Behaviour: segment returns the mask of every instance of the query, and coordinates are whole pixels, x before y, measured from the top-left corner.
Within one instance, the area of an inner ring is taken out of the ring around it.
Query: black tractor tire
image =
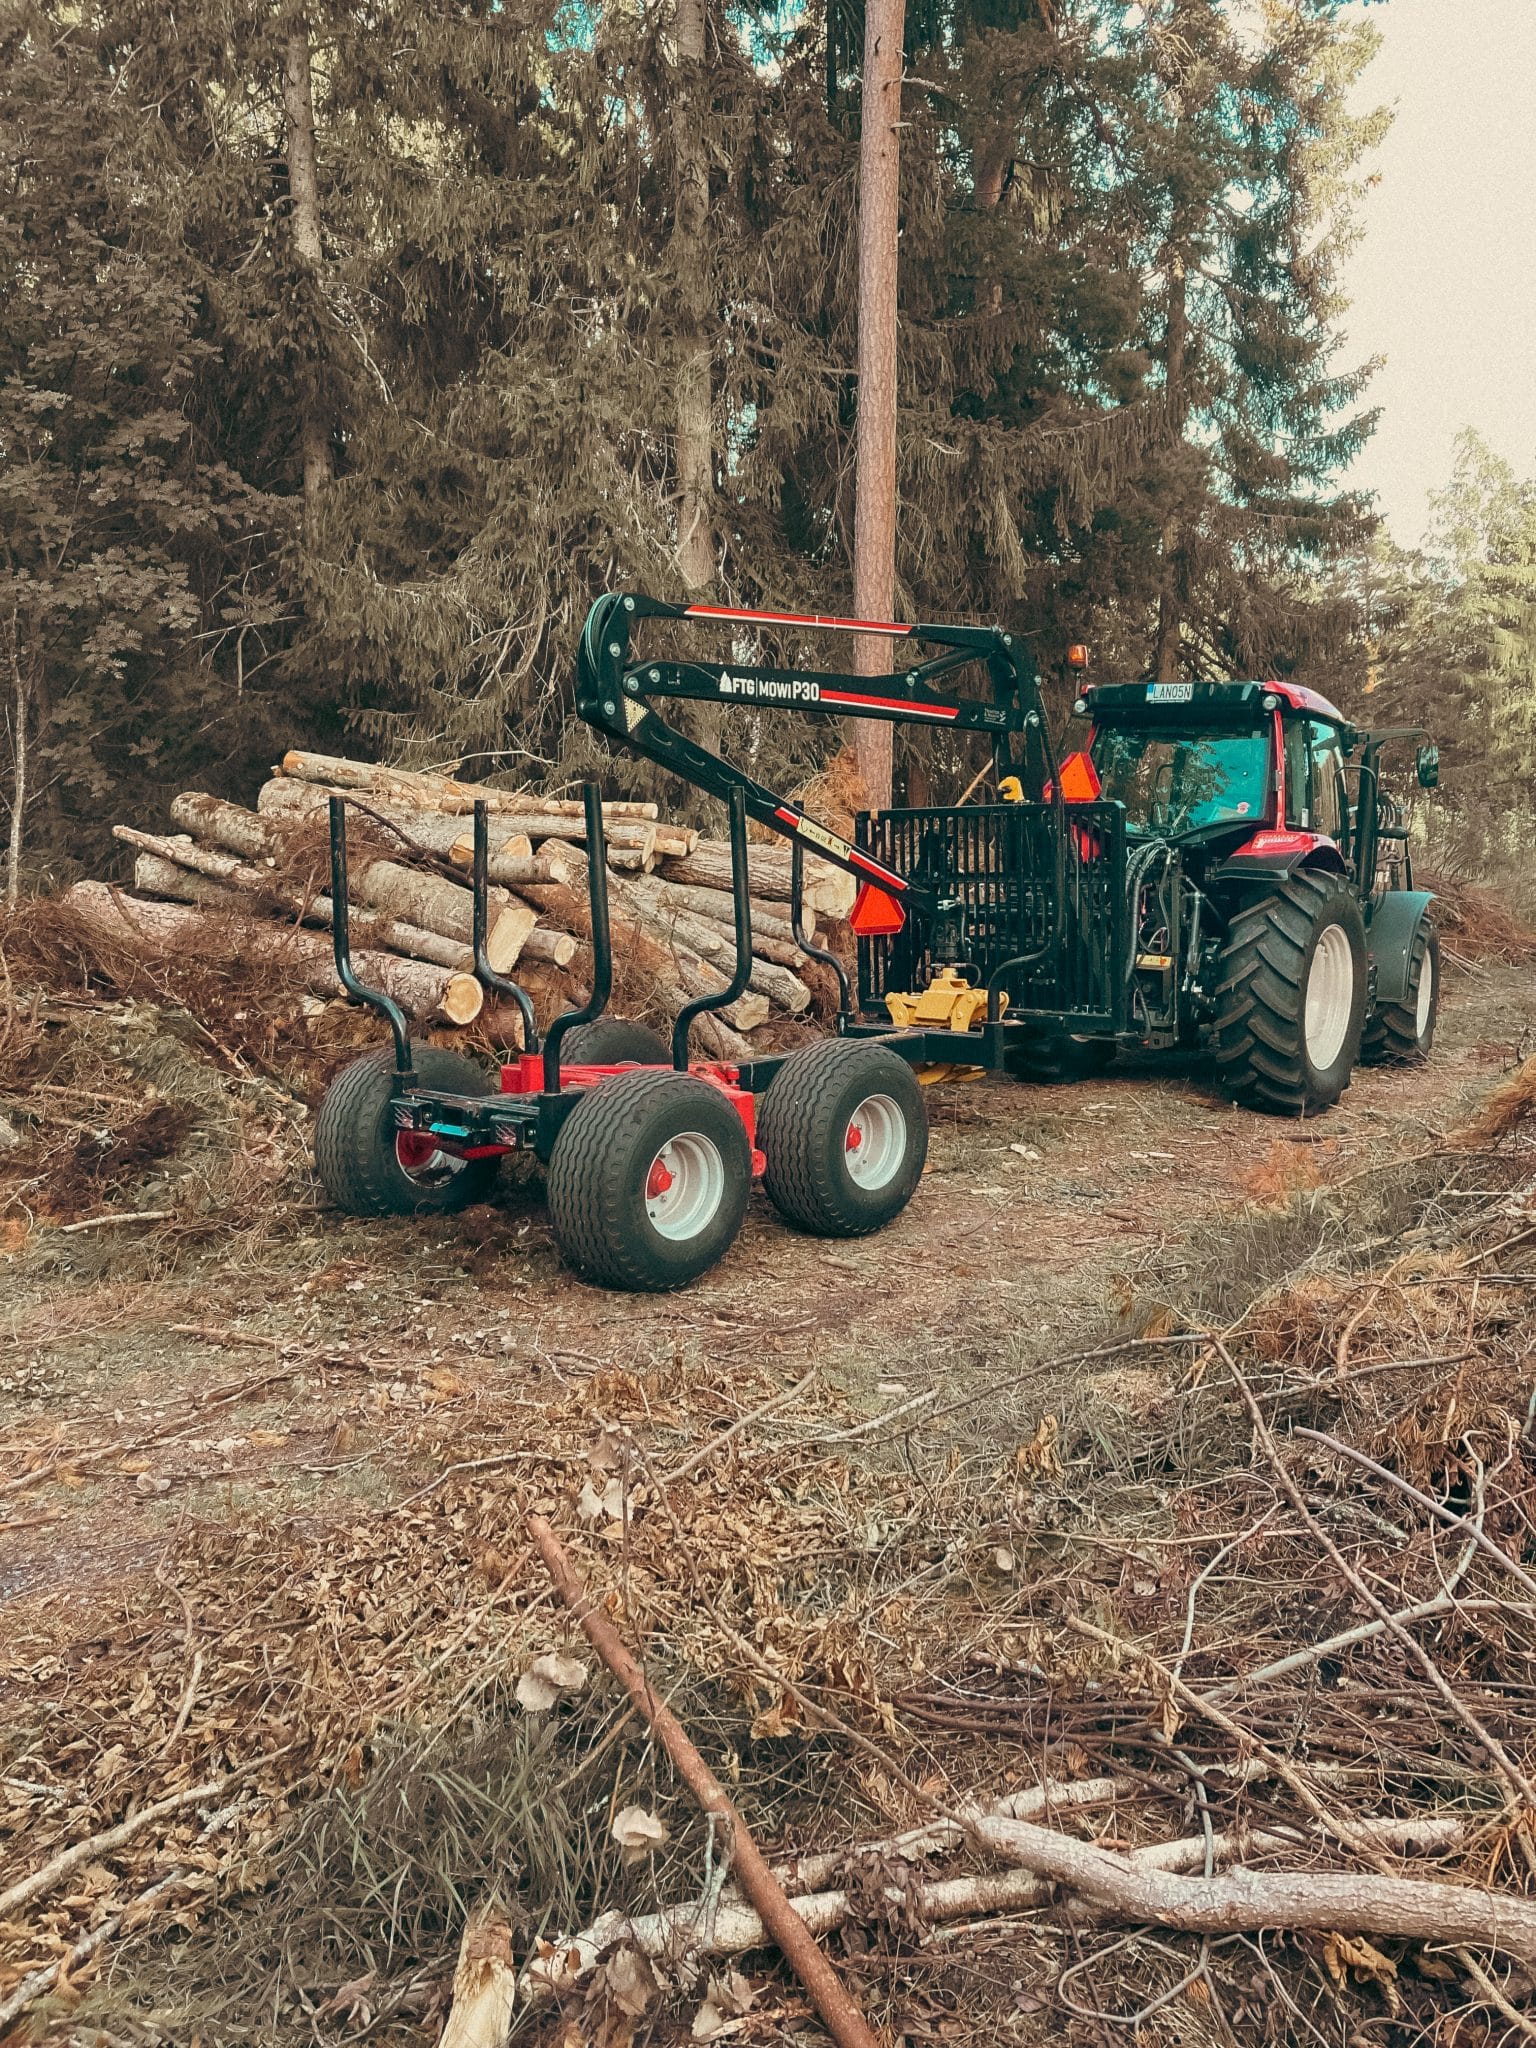
[[[766,1160],[764,1190],[786,1221],[810,1233],[830,1237],[857,1237],[880,1229],[904,1209],[918,1184],[928,1153],[928,1117],[922,1090],[907,1063],[886,1047],[847,1039],[804,1046],[785,1060],[763,1098],[757,1118],[757,1140]],[[868,1144],[869,1172],[861,1171],[857,1155]]]
[[[639,1292],[667,1292],[692,1281],[723,1258],[740,1229],[751,1191],[751,1150],[739,1111],[722,1091],[700,1077],[639,1067],[603,1080],[584,1094],[559,1131],[548,1167],[546,1198],[562,1258],[583,1278],[606,1287]]]
[[[1112,1039],[1093,1038],[1063,1033],[1050,1035],[1008,1051],[1005,1057],[1005,1070],[1016,1079],[1047,1085],[1082,1082],[1095,1078],[1105,1072],[1115,1059],[1118,1048]]]
[[[576,1026],[563,1039],[560,1049],[561,1065],[614,1065],[629,1063],[648,1067],[671,1066],[671,1049],[657,1033],[641,1023],[617,1017],[602,1016],[589,1023]]]
[[[460,1160],[440,1151],[408,1167],[402,1160],[401,1145],[414,1135],[398,1132],[389,1115],[389,1103],[397,1088],[392,1051],[381,1051],[361,1057],[343,1070],[328,1090],[315,1121],[314,1162],[326,1194],[342,1211],[367,1217],[451,1212],[486,1199],[494,1182],[499,1159]],[[456,1052],[426,1044],[411,1048],[416,1079],[423,1088],[456,1095],[477,1096],[496,1093],[493,1079],[479,1064]]]
[[[1301,869],[1240,908],[1232,918],[1222,955],[1215,1027],[1216,1062],[1223,1089],[1234,1101],[1265,1114],[1314,1116],[1337,1102],[1347,1087],[1360,1053],[1368,981],[1365,927],[1359,903],[1341,876]]]
[[[1429,1057],[1437,1022],[1441,984],[1439,932],[1427,914],[1421,921],[1413,941],[1404,1001],[1379,1003],[1366,1023],[1362,1044],[1362,1061],[1370,1064],[1419,1064]]]

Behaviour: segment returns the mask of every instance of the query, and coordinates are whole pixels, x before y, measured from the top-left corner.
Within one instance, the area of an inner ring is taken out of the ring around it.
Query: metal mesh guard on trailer
[[[887,811],[858,817],[857,844],[897,872],[943,896],[961,899],[954,917],[932,919],[910,912],[900,934],[858,941],[860,1007],[881,1010],[886,991],[919,991],[943,964],[968,965],[975,980],[983,984],[1004,961],[1047,945],[1051,937],[1057,877],[1056,811],[1048,803]],[[1061,941],[1038,965],[1007,978],[1010,1012],[1070,1013],[1105,1029],[1121,1028],[1126,917],[1124,811],[1118,804],[1073,804],[1066,807],[1065,896]]]

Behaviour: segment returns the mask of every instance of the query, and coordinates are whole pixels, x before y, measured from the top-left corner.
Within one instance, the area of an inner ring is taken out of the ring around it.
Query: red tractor
[[[738,961],[729,986],[683,1010],[669,1046],[643,1027],[605,1016],[611,976],[601,809],[595,784],[586,789],[594,968],[591,1000],[538,1035],[527,994],[485,963],[485,815],[475,817],[476,969],[486,986],[520,1006],[525,1050],[493,1079],[461,1055],[411,1044],[399,1009],[356,979],[348,947],[344,800],[331,800],[336,967],[345,987],[389,1018],[394,1054],[368,1055],[338,1077],[317,1119],[316,1163],[332,1199],[357,1215],[452,1209],[484,1197],[502,1155],[529,1150],[546,1163],[554,1234],[569,1264],[603,1285],[652,1290],[683,1285],[720,1259],[740,1227],[754,1177],[791,1226],[829,1236],[861,1236],[892,1220],[914,1193],[926,1155],[927,1115],[913,1069],[962,1066],[1043,1079],[1095,1072],[1122,1046],[1210,1045],[1229,1095],[1256,1110],[1310,1116],[1338,1101],[1359,1059],[1422,1059],[1434,1038],[1440,959],[1427,893],[1413,889],[1404,807],[1380,788],[1382,750],[1417,731],[1358,732],[1322,697],[1278,682],[1109,684],[1080,696],[1081,744],[1063,761],[1052,744],[1033,662],[1011,634],[967,625],[908,626],[668,603],[615,593],[593,606],[578,650],[576,708],[603,732],[729,805]],[[990,743],[996,801],[862,814],[852,843],[665,722],[655,705],[672,697],[979,733]],[[790,840],[797,937],[833,970],[842,995],[834,1037],[737,1066],[688,1059],[690,1022],[742,993],[751,965],[748,816]],[[881,679],[739,658],[764,633],[798,642],[825,631],[877,633],[937,652]],[[804,940],[798,882],[807,848],[856,876],[857,993],[840,959]],[[646,618],[711,626],[732,636],[732,659],[633,658],[631,631]],[[935,684],[979,667],[984,690],[946,695]],[[1427,744],[1417,754],[1420,785],[1437,781],[1437,756]]]

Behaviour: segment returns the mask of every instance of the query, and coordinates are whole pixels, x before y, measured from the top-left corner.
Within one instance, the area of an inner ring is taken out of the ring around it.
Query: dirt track
[[[721,1268],[683,1295],[657,1298],[612,1297],[574,1282],[555,1259],[534,1175],[508,1180],[495,1203],[447,1221],[361,1225],[320,1209],[301,1191],[231,1245],[167,1253],[122,1233],[65,1237],[41,1229],[4,1258],[8,1345],[0,1390],[0,1596],[10,1680],[90,1602],[154,1567],[183,1525],[294,1515],[310,1526],[412,1493],[451,1455],[495,1452],[490,1412],[608,1368],[666,1361],[771,1362],[787,1386],[814,1365],[822,1392],[844,1396],[854,1417],[935,1389],[944,1404],[980,1394],[947,1424],[961,1449],[1028,1425],[1028,1387],[1011,1392],[1009,1375],[1031,1360],[1146,1327],[1162,1305],[1240,1297],[1250,1262],[1266,1258],[1266,1221],[1295,1192],[1430,1145],[1536,1034],[1536,980],[1527,969],[1483,968],[1453,976],[1435,1059],[1423,1071],[1362,1073],[1338,1112],[1306,1127],[1264,1121],[1225,1105],[1198,1063],[1155,1056],[1126,1059],[1100,1081],[1049,1091],[997,1080],[934,1091],[931,1167],[908,1213],[876,1239],[831,1244],[790,1234],[759,1195],[738,1244]]]

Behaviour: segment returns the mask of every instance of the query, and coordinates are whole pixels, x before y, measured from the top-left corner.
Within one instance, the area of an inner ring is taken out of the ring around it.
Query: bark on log
[[[735,963],[735,930],[688,911],[660,905],[655,897],[636,889],[631,895],[637,912],[674,951],[681,946],[702,959],[716,963],[728,977]],[[810,990],[791,970],[757,956],[755,945],[748,987],[792,1014],[801,1014],[811,1006]]]
[[[515,888],[527,883],[561,882],[583,883],[586,871],[585,856],[560,841],[547,839],[537,855],[530,851],[531,843],[527,834],[519,834],[505,843],[500,851],[489,851],[487,871],[489,881]],[[446,852],[454,865],[469,871],[473,865],[473,838],[466,835],[456,838]]]
[[[269,819],[238,805],[201,792],[186,792],[174,798],[169,812],[171,822],[186,834],[256,861],[278,852],[282,833]]]
[[[734,900],[730,890],[672,881],[659,871],[646,879],[646,891],[657,901],[688,910],[729,928],[734,927]],[[792,947],[803,961],[805,955],[796,944],[786,902],[753,897],[750,902],[754,941],[761,937],[779,940]],[[814,914],[807,910],[803,920],[807,937],[813,940],[816,935]]]
[[[647,981],[664,1013],[674,1018],[693,994],[684,986],[674,955],[630,916],[626,900],[616,892],[610,907],[610,927],[615,951]],[[532,886],[525,893],[548,923],[591,941],[590,911],[586,891],[560,885]],[[753,1057],[751,1044],[716,1017],[704,1017],[695,1028],[695,1042],[712,1058],[733,1063]]]
[[[330,795],[351,797],[358,811],[382,820],[415,846],[450,859],[461,840],[466,849],[463,865],[470,865],[473,843],[461,813],[450,814],[388,800],[368,793],[280,779],[266,783],[258,795],[258,813],[265,818],[298,822],[324,816]],[[488,847],[492,857],[529,857],[532,843],[527,833],[507,830],[507,819],[489,820]]]
[[[328,997],[345,994],[335,973],[330,941],[297,928],[170,904],[139,902],[98,881],[75,883],[61,898],[99,942],[140,957],[191,958],[231,965],[254,963],[288,969],[314,993]],[[391,995],[412,1018],[464,1024],[474,1021],[484,1004],[483,990],[472,975],[381,952],[366,952],[353,956],[357,972],[367,982]]]
[[[1462,1885],[1360,1872],[1229,1870],[1209,1878],[1175,1874],[1030,1823],[976,1814],[965,1821],[974,1842],[1049,1882],[1062,1885],[1121,1921],[1198,1932],[1231,1932],[1267,1929],[1335,1931],[1497,1948],[1526,1963],[1536,1961],[1536,1900]]]
[[[732,882],[729,842],[701,839],[687,858],[665,860],[660,871],[665,879],[729,890]],[[831,919],[846,918],[857,891],[852,877],[808,854],[805,864],[804,899],[806,906]],[[749,851],[748,865],[752,894],[788,904],[791,875],[790,849],[753,844]]]
[[[303,923],[329,929],[334,922],[334,905],[329,895],[306,896],[291,892],[273,891],[271,874],[250,868],[254,881],[221,882],[152,853],[141,853],[135,862],[134,887],[144,894],[250,917],[257,896],[266,897],[280,913],[297,917]],[[473,973],[473,955],[471,946],[403,921],[354,907],[350,919],[350,938],[354,949],[383,948],[461,973]],[[576,948],[574,940],[565,941],[571,951],[559,958],[552,949],[535,955],[565,966]],[[524,953],[533,952],[531,940],[545,936],[534,931]]]
[[[522,959],[542,961],[562,969],[570,967],[578,951],[578,941],[573,935],[560,931],[548,930],[541,926],[535,926],[529,933],[522,950]]]
[[[466,1924],[453,1981],[449,2015],[437,2048],[505,2048],[516,2006],[518,1975],[508,1919],[500,1906],[493,1903],[475,1909]]]
[[[534,791],[510,791],[481,784],[460,782],[451,775],[417,771],[291,749],[284,757],[279,772],[284,776],[307,782],[329,783],[338,788],[394,793],[397,801],[462,813],[471,811],[476,800],[483,800],[493,812],[538,812],[583,820],[585,803],[579,799],[549,799]],[[604,800],[604,818],[655,821],[660,813],[656,803],[636,800]]]
[[[391,915],[469,944],[473,936],[473,892],[442,877],[383,860],[370,863],[358,876],[356,886],[362,900]],[[492,893],[489,907],[485,957],[494,971],[506,974],[515,964],[538,918],[527,905],[499,890]]]
[[[716,994],[727,985],[727,977],[718,969],[685,947],[676,944],[672,948],[679,978],[690,998]],[[771,1006],[767,998],[749,987],[747,991],[711,1014],[721,1018],[737,1031],[749,1033],[767,1021]]]

